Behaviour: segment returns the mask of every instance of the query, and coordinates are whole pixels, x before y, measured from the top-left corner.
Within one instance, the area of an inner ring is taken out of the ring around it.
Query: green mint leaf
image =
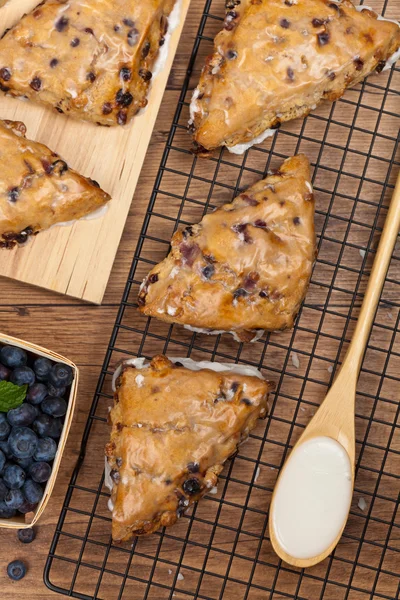
[[[16,408],[21,405],[26,397],[28,385],[18,386],[10,382],[6,381],[0,381],[0,412],[7,412],[12,409]]]

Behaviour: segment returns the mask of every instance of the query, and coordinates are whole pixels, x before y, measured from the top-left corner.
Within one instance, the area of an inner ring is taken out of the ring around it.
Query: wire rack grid
[[[358,388],[356,424],[357,466],[354,497],[348,524],[336,551],[318,566],[302,571],[281,562],[272,551],[267,530],[268,509],[276,477],[287,455],[326,394],[351,338],[399,166],[399,124],[400,68],[371,77],[334,104],[324,103],[305,120],[285,124],[274,138],[238,157],[223,150],[208,161],[191,155],[187,128],[190,94],[224,16],[223,0],[207,0],[184,84],[148,209],[84,434],[80,459],[70,482],[45,569],[45,583],[51,590],[84,600],[180,600],[192,598],[206,600],[370,600],[399,598],[400,558],[400,520],[399,501],[400,455],[399,383],[400,351],[399,316],[400,243],[396,246],[365,355]],[[108,438],[107,413],[112,400],[111,377],[116,364],[123,358],[142,355],[149,358],[156,353],[254,365],[277,384],[267,420],[261,422],[225,469],[215,494],[209,494],[173,527],[135,541],[133,545],[113,545],[110,535],[109,491],[104,487],[103,447]],[[269,334],[254,344],[238,344],[228,336],[204,336],[142,317],[136,310],[138,287],[149,269],[166,255],[173,230],[197,221],[207,212],[227,201],[295,152],[305,152],[312,162],[319,252],[308,294],[292,331]],[[394,18],[397,1],[375,0],[372,8]]]

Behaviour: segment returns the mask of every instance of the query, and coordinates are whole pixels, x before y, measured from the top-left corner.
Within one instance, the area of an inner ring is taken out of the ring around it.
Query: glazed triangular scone
[[[176,0],[71,0],[64,2],[57,0],[46,0],[6,33],[0,41],[0,88],[12,95],[26,97],[71,115],[103,125],[124,125],[142,108],[148,103],[146,98],[152,76],[152,72],[168,29],[168,19]]]
[[[291,327],[307,289],[315,256],[314,205],[308,159],[303,155],[298,155],[285,161],[277,172],[258,182],[241,194],[232,202],[205,216],[200,223],[175,233],[172,239],[172,249],[167,258],[153,269],[144,282],[139,295],[139,307],[142,313],[168,322],[180,323],[195,329],[205,329],[207,333],[230,332],[243,341],[249,341],[257,335],[259,330],[278,330]]]
[[[0,121],[0,247],[12,247],[16,242],[21,243],[25,242],[29,236],[58,223],[71,221],[79,219],[98,209],[110,200],[110,196],[99,188],[97,183],[76,173],[55,153],[43,145],[25,138],[26,128],[22,122]]]
[[[396,23],[377,19],[377,15],[370,10],[357,11],[349,0],[228,0],[224,29],[216,36],[214,53],[207,61],[191,102],[191,120],[198,151],[211,150],[224,145],[240,154],[252,143],[258,143],[283,122],[307,115],[323,99],[334,100],[340,97],[347,87],[355,85],[373,71],[383,69],[388,58],[396,52],[400,45],[400,28]]]
[[[162,526],[173,525],[191,504],[199,499],[216,485],[225,461],[235,453],[239,443],[245,440],[259,417],[266,416],[269,385],[255,368],[235,365],[220,365],[216,363],[196,363],[188,359],[169,359],[163,356],[157,356],[146,366],[143,359],[133,360],[134,366],[124,365],[116,383],[115,403],[110,415],[112,426],[111,439],[106,448],[111,477],[112,538],[116,541],[126,541],[135,536],[152,533]]]

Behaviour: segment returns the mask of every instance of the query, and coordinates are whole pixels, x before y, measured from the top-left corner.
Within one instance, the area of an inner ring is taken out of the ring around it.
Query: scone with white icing
[[[175,233],[172,239],[170,253],[162,262],[153,268],[143,283],[139,296],[139,308],[142,313],[170,323],[179,323],[196,330],[201,329],[208,333],[229,332],[242,341],[251,341],[265,330],[271,331],[291,328],[307,290],[315,257],[314,199],[310,182],[310,165],[303,154],[288,159],[275,171],[243,192],[230,203],[205,216],[200,223]]]
[[[226,0],[227,11],[223,30],[215,37],[214,52],[207,60],[191,102],[191,119],[196,150],[200,153],[224,146],[240,153],[244,151],[249,143],[258,143],[286,121],[305,116],[324,99],[333,101],[343,95],[345,89],[358,83],[373,71],[381,71],[389,58],[400,48],[400,28],[396,23],[381,19],[371,10],[358,11],[349,0]]]
[[[155,356],[148,365],[139,359],[123,366],[117,379],[114,406],[110,414],[112,428],[111,439],[106,448],[111,478],[112,538],[117,542],[130,540],[134,536],[150,534],[163,526],[172,526],[191,504],[199,500],[216,485],[224,464],[236,451],[239,444],[247,438],[259,418],[266,416],[268,394],[271,386],[255,368],[239,366],[236,373],[234,366],[210,363],[205,367],[187,359],[182,363],[164,356]]]
[[[100,188],[96,182],[79,174],[70,168],[58,155],[42,144],[25,138],[26,128],[22,122],[0,121],[0,248],[11,248],[17,243],[23,243],[31,236],[58,223],[72,221],[83,217],[102,207],[110,200],[110,196]]]
[[[25,97],[72,116],[104,125],[125,125],[146,104],[153,70],[169,26],[168,19],[176,0],[67,0],[45,0],[7,32],[0,41],[0,89],[11,95]]]

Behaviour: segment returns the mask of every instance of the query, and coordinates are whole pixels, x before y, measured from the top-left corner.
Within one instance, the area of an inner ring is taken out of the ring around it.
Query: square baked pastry
[[[197,151],[202,152],[226,145],[230,151],[241,153],[252,144],[261,142],[285,121],[306,115],[324,99],[335,100],[343,95],[346,88],[355,85],[373,71],[383,71],[387,61],[391,62],[397,58],[396,53],[400,46],[400,26],[395,22],[384,20],[371,10],[357,10],[350,0],[226,0],[227,11],[223,29],[215,38],[214,53],[207,60],[191,102],[191,119]]]
[[[139,297],[139,308],[142,313],[170,323],[179,323],[190,329],[207,333],[232,333],[239,341],[251,341],[258,338],[264,332],[291,328],[307,290],[315,257],[314,204],[309,163],[304,154],[287,159],[277,170],[242,193],[230,203],[204,216],[200,223],[175,233],[172,239],[170,252],[166,259],[152,269],[142,285]]]
[[[22,122],[0,121],[0,247],[11,247],[17,243],[24,243],[29,236],[58,223],[70,222],[81,218],[104,206],[110,199],[109,195],[101,189],[96,182],[79,174],[70,168],[58,155],[42,144],[26,139],[26,127]]]
[[[268,393],[272,386],[252,367],[214,363],[197,363],[189,359],[169,359],[164,356],[156,356],[147,364],[144,358],[126,362],[117,372],[114,406],[110,413],[112,428],[111,439],[106,448],[109,469],[108,484],[111,488],[112,536],[114,541],[127,541],[133,536],[149,534],[164,526],[172,526],[188,507],[216,486],[225,461],[235,453],[240,443],[246,439],[259,418],[266,416]]]
[[[45,0],[6,33],[0,41],[0,89],[11,95],[25,97],[75,117],[104,125],[124,125],[142,108],[147,105],[147,96],[156,62],[166,38],[170,16],[176,0],[70,0],[66,2],[55,0]]]

